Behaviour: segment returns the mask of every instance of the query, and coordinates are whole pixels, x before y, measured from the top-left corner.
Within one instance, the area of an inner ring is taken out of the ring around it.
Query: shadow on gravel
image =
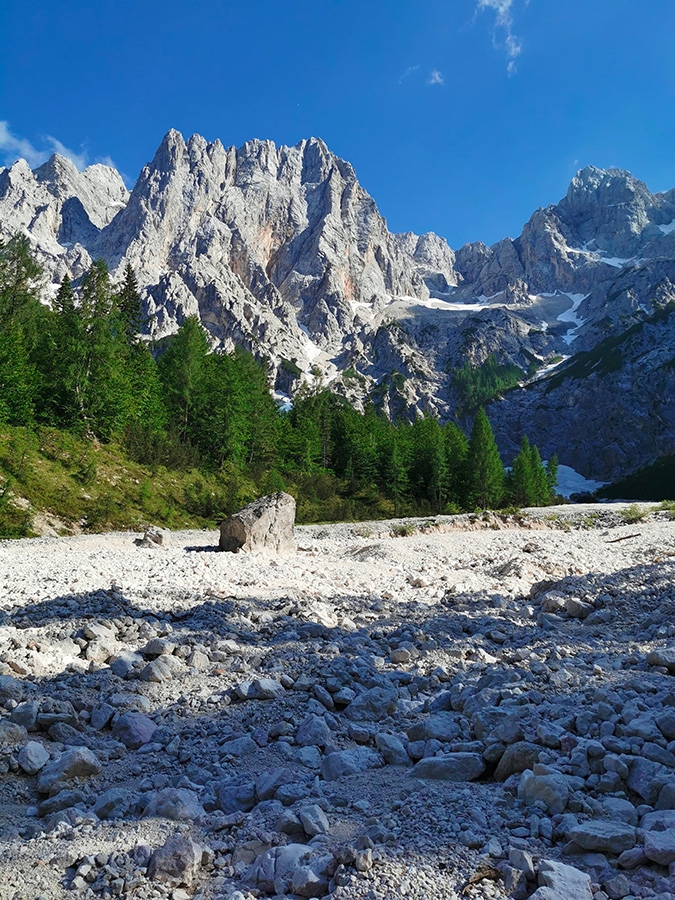
[[[549,588],[602,600],[614,617],[610,623],[590,626],[572,618],[542,628],[535,619],[514,621],[520,614],[498,604],[497,593],[449,593],[434,607],[421,602],[405,602],[381,611],[373,601],[349,594],[321,597],[322,604],[353,618],[357,627],[330,627],[317,620],[311,600],[205,597],[186,609],[176,608],[190,599],[179,592],[167,598],[161,609],[143,608],[114,590],[56,597],[12,612],[0,611],[0,625],[28,628],[59,624],[63,631],[82,635],[81,629],[93,619],[105,624],[115,620],[145,621],[176,643],[212,647],[227,637],[241,648],[200,674],[201,694],[182,696],[179,676],[174,683],[175,699],[162,703],[155,700],[163,686],[115,676],[107,667],[96,671],[31,677],[37,697],[68,699],[78,709],[113,692],[145,693],[157,713],[191,750],[184,758],[153,754],[153,768],[174,778],[181,772],[196,783],[225,775],[218,749],[219,742],[283,720],[284,712],[307,703],[312,695],[288,690],[280,701],[237,700],[230,692],[227,704],[217,699],[241,681],[282,671],[294,678],[308,672],[322,684],[327,675],[347,676],[367,688],[387,676],[399,686],[410,686],[411,700],[420,692],[433,694],[450,688],[444,677],[434,675],[436,654],[452,672],[460,669],[464,683],[477,685],[488,676],[508,671],[512,683],[522,682],[523,703],[532,713],[543,700],[535,692],[546,691],[546,699],[575,711],[588,701],[588,690],[604,684],[592,673],[592,663],[600,657],[629,657],[637,639],[658,640],[661,618],[667,625],[675,619],[675,560],[629,567],[611,575],[568,576]],[[525,648],[567,651],[560,667],[572,673],[571,681],[558,676],[555,668],[537,669],[510,652]],[[611,671],[612,689],[635,689],[636,683],[666,685],[668,677],[633,667]],[[419,644],[422,655],[396,667],[388,661],[390,650],[411,638]],[[85,731],[93,746],[110,732],[97,735]],[[452,664],[462,650],[467,654],[461,665]],[[371,618],[366,623],[358,618],[363,611]]]

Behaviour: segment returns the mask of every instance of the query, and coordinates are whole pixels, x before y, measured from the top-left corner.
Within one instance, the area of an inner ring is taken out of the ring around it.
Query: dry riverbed
[[[296,554],[274,558],[217,552],[215,532],[171,532],[162,548],[144,548],[128,533],[0,542],[0,900],[56,900],[63,897],[197,900],[249,900],[254,897],[325,897],[368,900],[533,897],[537,900],[675,899],[675,539],[675,524],[664,511],[627,525],[620,504],[530,511],[512,519],[486,516],[298,527]]]

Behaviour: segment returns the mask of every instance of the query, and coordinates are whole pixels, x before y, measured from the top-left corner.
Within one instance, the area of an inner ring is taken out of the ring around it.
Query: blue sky
[[[290,145],[309,135],[321,136],[336,153],[350,161],[394,231],[437,231],[456,247],[469,240],[493,241],[518,234],[534,209],[560,199],[576,169],[587,164],[628,168],[656,191],[675,187],[675,70],[672,47],[675,13],[673,0],[307,0],[160,0],[2,0],[0,7],[0,165],[27,154],[35,164],[54,149],[70,152],[80,164],[111,159],[132,183],[169,127],[238,145],[255,136]]]

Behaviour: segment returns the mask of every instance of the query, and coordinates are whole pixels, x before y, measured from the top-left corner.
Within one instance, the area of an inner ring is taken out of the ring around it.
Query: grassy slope
[[[161,467],[154,471],[130,461],[116,445],[98,445],[56,429],[41,428],[35,433],[26,429],[3,426],[0,431],[0,536],[17,537],[35,533],[34,523],[47,521],[60,533],[75,530],[99,531],[113,529],[141,529],[150,522],[174,528],[214,526],[234,499],[233,493],[247,494],[251,486],[228,483],[217,473],[205,475],[196,471],[170,472]]]
[[[284,480],[277,476],[257,484],[235,471],[168,470],[160,465],[155,469],[131,461],[122,449],[114,444],[99,444],[56,429],[40,428],[36,431],[18,427],[0,426],[0,538],[28,536],[45,533],[63,534],[80,531],[141,530],[150,523],[170,528],[215,528],[220,520],[262,494],[282,489],[294,495],[298,503],[297,518],[298,523],[386,518],[395,514],[394,504],[368,489],[349,496],[339,480],[327,473],[317,473]]]

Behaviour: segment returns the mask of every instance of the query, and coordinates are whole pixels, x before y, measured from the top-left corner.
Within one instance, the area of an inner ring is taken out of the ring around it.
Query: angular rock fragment
[[[35,775],[45,766],[49,759],[49,753],[42,744],[36,741],[29,741],[21,750],[18,755],[17,760],[20,767],[27,775]]]
[[[189,838],[177,834],[170,836],[162,846],[155,850],[150,859],[148,866],[148,875],[149,879],[169,884],[190,886],[194,881],[201,866],[203,853],[202,847]]]
[[[293,553],[295,549],[293,534],[296,506],[294,498],[287,493],[279,492],[255,501],[221,522],[219,548],[228,552],[264,552],[276,554]]]
[[[47,794],[57,783],[70,781],[77,778],[86,778],[101,773],[101,764],[97,757],[88,749],[80,747],[65,752],[57,759],[47,764],[39,773],[37,788],[39,793]]]
[[[136,749],[151,741],[153,735],[157,729],[157,725],[147,716],[137,712],[130,711],[125,713],[114,723],[112,731],[114,737],[123,743],[129,749]]]

